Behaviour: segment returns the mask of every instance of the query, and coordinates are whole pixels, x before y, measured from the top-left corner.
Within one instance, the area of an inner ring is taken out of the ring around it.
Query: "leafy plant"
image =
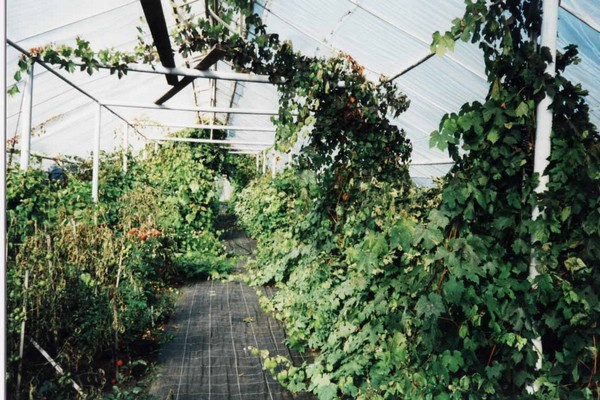
[[[121,155],[103,156],[100,178],[99,204],[92,203],[89,179],[91,166],[84,162],[67,171],[67,184],[51,181],[46,173],[35,169],[25,172],[9,169],[7,190],[8,206],[8,230],[10,247],[7,270],[9,323],[8,332],[10,393],[16,392],[16,376],[23,363],[21,388],[43,398],[69,397],[72,393],[70,382],[64,375],[58,382],[51,367],[43,364],[36,350],[26,345],[24,358],[20,360],[18,352],[22,321],[26,321],[25,334],[35,339],[91,395],[100,396],[102,387],[112,381],[109,375],[117,373],[110,359],[134,358],[141,354],[147,358],[163,339],[165,322],[172,308],[176,292],[174,285],[184,280],[226,273],[232,264],[226,257],[213,226],[217,206],[215,178],[224,164],[223,150],[188,146],[164,146],[150,159],[141,160],[131,157],[127,175],[121,172]],[[134,398],[142,392],[117,387],[112,389],[112,398]],[[27,273],[29,288],[25,290],[24,280]],[[203,135],[203,132],[186,132],[190,135]]]
[[[447,115],[432,136],[432,144],[447,150],[456,163],[428,210],[413,204],[421,195],[410,189],[389,187],[394,181],[376,183],[371,179],[355,197],[362,200],[331,212],[321,200],[328,194],[323,186],[306,204],[310,204],[308,212],[288,211],[278,205],[293,204],[293,196],[277,198],[267,189],[256,190],[252,201],[240,197],[239,215],[248,217],[251,232],[260,238],[256,274],[257,283],[273,281],[281,288],[272,300],[263,300],[265,306],[285,321],[292,345],[320,350],[313,363],[298,367],[281,360],[272,361],[285,370],[283,382],[298,390],[311,390],[323,399],[345,396],[356,398],[434,397],[439,398],[512,398],[516,397],[559,398],[591,398],[598,395],[597,344],[598,299],[593,288],[597,286],[599,183],[598,132],[589,120],[584,91],[563,78],[562,70],[575,60],[576,52],[572,46],[557,58],[558,75],[554,80],[543,73],[549,54],[535,44],[541,22],[538,2],[468,2],[466,12],[447,35],[435,34],[433,48],[452,47],[455,39],[472,40],[483,48],[491,89],[484,103],[464,104],[459,113]],[[539,178],[532,173],[536,105],[546,92],[553,96],[554,126],[548,190],[538,196],[533,190]],[[274,221],[290,218],[292,225],[268,230],[270,214],[254,216],[245,209],[250,204],[275,207]],[[544,349],[543,368],[536,372],[536,356],[530,340],[541,335]],[[527,280],[532,254],[537,258],[540,275],[533,281]],[[369,196],[393,192],[403,200],[374,199]],[[537,203],[546,216],[533,221],[532,212]],[[314,215],[325,210],[332,223]],[[324,163],[313,169],[324,175]],[[303,157],[314,156],[310,148]],[[527,389],[536,386],[534,394]]]

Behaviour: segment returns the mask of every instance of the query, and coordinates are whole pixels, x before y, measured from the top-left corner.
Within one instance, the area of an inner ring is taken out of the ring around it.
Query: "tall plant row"
[[[541,25],[540,2],[468,2],[465,15],[455,21],[451,32],[434,34],[432,49],[442,54],[457,38],[478,43],[483,52],[490,89],[485,101],[466,104],[459,111],[445,116],[430,142],[446,151],[456,164],[437,189],[421,190],[402,186],[398,175],[367,174],[354,209],[349,196],[341,197],[334,214],[327,210],[328,191],[318,184],[337,168],[336,161],[315,168],[299,163],[297,176],[287,174],[246,189],[236,204],[238,215],[260,242],[253,278],[256,284],[275,283],[280,289],[272,300],[265,299],[265,307],[285,321],[291,345],[319,351],[313,362],[299,366],[279,357],[268,360],[266,364],[282,383],[295,390],[310,390],[322,398],[596,398],[600,395],[597,361],[600,305],[597,293],[600,252],[600,150],[598,130],[590,121],[584,90],[566,79],[562,72],[578,58],[574,45],[557,55],[557,78],[543,74],[551,55],[536,44]],[[552,153],[546,173],[550,179],[547,191],[539,195],[533,190],[540,177],[532,172],[536,121],[535,106],[547,93],[553,97]],[[314,156],[313,141],[320,142],[323,132],[315,125],[303,154],[306,160]],[[543,347],[542,368],[538,371],[532,340],[541,336]],[[539,260],[537,279],[529,279],[528,270],[533,255]],[[544,210],[545,218],[531,219],[534,206]],[[349,142],[350,151],[364,151],[364,143]],[[381,160],[382,152],[372,151],[370,161]],[[339,136],[345,136],[348,128],[339,124]]]
[[[24,173],[16,169],[9,169],[7,186],[9,250],[7,275],[9,322],[7,342],[9,351],[8,380],[11,396],[18,392],[25,396],[30,393],[37,398],[74,398],[78,396],[71,386],[70,378],[78,382],[86,396],[116,395],[148,372],[153,352],[166,339],[165,325],[177,294],[176,287],[181,281],[225,273],[230,265],[216,234],[214,222],[218,212],[218,199],[215,178],[220,175],[227,159],[223,150],[206,146],[166,144],[143,160],[130,156],[128,172],[122,172],[120,155],[103,155],[101,165],[99,203],[91,202],[90,164],[82,160],[63,170],[65,174],[59,181],[50,179],[46,172],[35,168]],[[62,367],[66,374],[57,374],[33,345],[33,340]],[[178,134],[193,137],[202,136],[204,132],[186,131]],[[135,398],[142,396],[141,388],[134,387]],[[23,358],[18,350],[25,337]]]

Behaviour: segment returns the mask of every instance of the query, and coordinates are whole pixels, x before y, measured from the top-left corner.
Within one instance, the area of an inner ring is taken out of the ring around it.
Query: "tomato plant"
[[[26,320],[25,334],[35,340],[81,383],[87,394],[99,394],[117,367],[123,366],[123,355],[130,359],[148,356],[164,338],[164,325],[172,308],[176,292],[175,285],[182,281],[226,272],[231,265],[219,241],[213,224],[218,210],[215,177],[222,173],[226,155],[222,149],[185,145],[179,146],[165,145],[145,161],[131,156],[127,175],[122,172],[120,154],[103,155],[100,179],[99,204],[91,203],[90,175],[91,165],[81,159],[65,170],[68,178],[65,184],[49,179],[48,174],[38,169],[32,169],[24,173],[16,169],[9,169],[7,189],[9,249],[7,276],[9,321],[8,338],[9,353],[8,380],[11,394],[16,391],[16,376],[20,362],[18,354],[21,321]],[[25,345],[22,388],[44,398],[69,397],[72,390],[69,380],[62,378],[58,383],[50,366],[44,366],[36,350]],[[23,289],[26,270],[29,276],[29,290]],[[205,132],[187,131],[180,134],[202,136]]]

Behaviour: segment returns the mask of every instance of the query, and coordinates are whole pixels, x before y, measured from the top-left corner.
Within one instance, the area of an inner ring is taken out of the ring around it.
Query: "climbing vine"
[[[440,54],[453,48],[455,40],[471,41],[482,47],[490,89],[485,101],[465,104],[459,112],[446,115],[431,136],[431,144],[447,151],[455,162],[443,185],[439,198],[422,221],[404,203],[382,215],[397,214],[396,219],[379,220],[373,212],[365,218],[381,228],[367,231],[362,242],[340,244],[327,234],[328,228],[314,228],[312,241],[287,229],[274,229],[262,236],[256,275],[259,282],[274,280],[284,287],[266,306],[287,321],[292,343],[304,344],[322,351],[311,365],[299,368],[279,359],[269,359],[274,374],[291,388],[312,390],[322,398],[335,398],[341,395],[364,398],[470,397],[507,398],[530,396],[541,398],[598,397],[597,342],[600,304],[593,288],[598,287],[599,233],[599,139],[597,129],[590,123],[584,90],[568,81],[561,73],[576,60],[576,48],[570,46],[557,56],[557,78],[543,74],[551,54],[536,44],[541,25],[540,4],[536,1],[468,2],[466,12],[446,34],[434,33],[432,50]],[[546,92],[553,97],[554,125],[548,191],[538,196],[533,190],[539,178],[533,172],[536,116],[535,108]],[[544,350],[542,370],[535,371],[536,355],[530,341],[540,335]],[[361,211],[347,215],[346,232],[363,224]],[[532,254],[538,258],[540,275],[533,282],[527,277]],[[311,224],[310,214],[299,212],[306,203],[290,214],[298,225]],[[248,212],[248,203],[241,203],[237,213],[252,226]],[[546,216],[534,221],[531,214],[537,204]],[[381,209],[382,204],[372,201],[360,211]],[[297,193],[287,192],[283,198],[298,198]],[[377,191],[378,185],[371,181],[369,191]],[[286,365],[284,372],[278,372],[277,365]],[[533,395],[527,389],[538,388]]]
[[[483,51],[490,89],[484,103],[466,104],[458,113],[445,116],[437,132],[432,133],[432,144],[446,148],[456,163],[443,192],[441,205],[429,221],[445,239],[429,245],[435,252],[431,260],[440,277],[437,287],[444,296],[446,311],[456,327],[457,335],[440,336],[445,345],[460,351],[466,365],[481,366],[472,370],[482,377],[494,370],[494,392],[509,396],[525,393],[525,387],[533,381],[542,386],[536,395],[558,397],[598,393],[597,350],[595,342],[600,306],[593,288],[598,286],[597,273],[600,253],[599,208],[599,137],[597,129],[589,120],[589,108],[584,101],[586,92],[563,77],[564,68],[577,61],[576,47],[569,46],[556,57],[556,79],[544,73],[546,64],[553,59],[547,48],[539,48],[537,41],[541,29],[540,1],[507,1],[486,5],[484,1],[468,4],[465,16],[455,21],[451,34],[478,44]],[[533,171],[533,151],[535,143],[536,106],[547,92],[553,99],[552,155],[545,173],[550,179],[547,192],[537,195],[533,190],[539,178]],[[544,350],[542,371],[536,373],[534,365],[537,358],[529,344],[536,335],[541,336]],[[539,275],[532,283],[527,277],[532,255],[539,259]],[[545,217],[534,221],[531,216],[535,204],[544,210]]]

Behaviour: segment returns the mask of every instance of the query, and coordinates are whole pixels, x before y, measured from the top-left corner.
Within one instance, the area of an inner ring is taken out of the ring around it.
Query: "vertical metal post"
[[[158,141],[155,141],[154,146],[154,153],[157,153],[158,151],[158,145],[159,147]]]
[[[123,135],[123,143],[122,147],[123,157],[123,172],[127,172],[128,166],[128,162],[129,140],[129,124],[126,123],[125,128]]]
[[[288,165],[291,167],[293,159],[292,153],[291,150],[288,154]]]
[[[547,93],[543,100],[537,105],[536,114],[537,118],[535,146],[534,153],[534,173],[538,173],[539,181],[535,190],[538,194],[546,191],[549,178],[544,172],[549,163],[549,158],[551,154],[551,137],[553,113],[551,109],[549,108],[553,100]],[[543,16],[541,38],[541,47],[548,47],[553,59],[546,67],[545,73],[555,76],[555,68],[558,14],[559,0],[543,0]],[[532,346],[538,355],[538,359],[536,363],[536,370],[541,369],[543,353],[541,337],[537,337],[532,340]],[[540,274],[537,269],[538,265],[538,261],[533,252],[529,268],[529,278],[532,280]],[[543,219],[543,211],[536,205],[532,214],[532,219],[536,220],[540,215]],[[534,384],[527,389],[531,392],[539,391],[539,385]]]
[[[212,107],[216,107],[217,101],[217,80],[215,79],[210,79],[210,88],[211,92],[210,105]],[[216,113],[213,112],[211,116],[211,125],[214,125],[216,121]],[[210,131],[210,139],[213,139],[214,135],[214,131],[212,128]],[[216,64],[211,68],[215,71],[217,71],[217,64]]]
[[[27,77],[25,81],[25,86],[23,96],[23,124],[21,128],[20,145],[20,166],[21,170],[25,171],[29,168],[30,148],[31,141],[32,119],[33,94],[34,72],[34,62],[32,62],[27,72]]]
[[[94,203],[98,202],[99,171],[100,157],[100,148],[101,126],[101,113],[102,107],[98,102],[96,105],[96,121],[94,138],[93,159],[93,166],[92,189],[92,199]]]
[[[553,114],[551,109],[549,108],[553,100],[547,93],[537,106],[536,112],[537,118],[536,133],[534,155],[534,173],[539,173],[539,181],[535,191],[540,194],[547,189],[547,185],[549,178],[544,172],[549,163],[549,159],[551,152],[551,135]],[[555,63],[557,34],[558,0],[544,0],[543,5],[543,17],[541,39],[541,46],[549,48],[554,60],[546,66],[545,73],[555,77]],[[533,213],[533,219],[535,220],[542,214],[538,207],[536,206]],[[538,275],[535,265],[530,265],[530,274],[534,277]]]
[[[266,173],[266,151],[263,150],[262,155],[262,174],[265,175]]]

